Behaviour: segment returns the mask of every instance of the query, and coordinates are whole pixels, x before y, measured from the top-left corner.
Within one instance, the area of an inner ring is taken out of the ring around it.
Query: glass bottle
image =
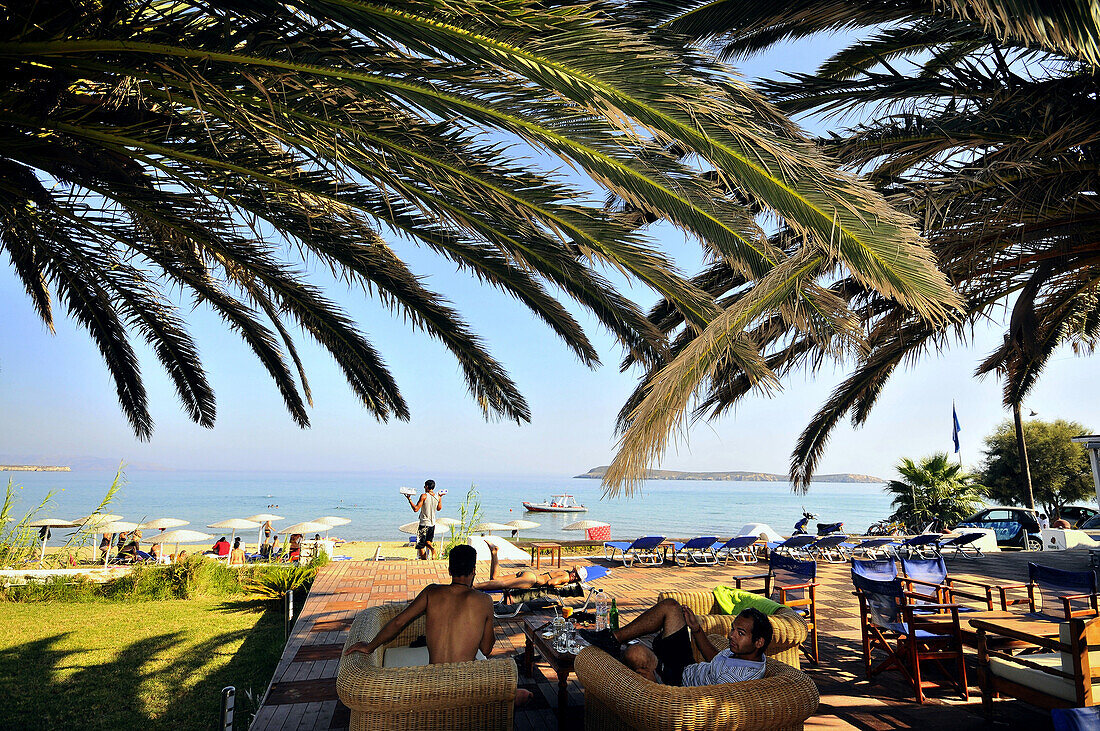
[[[619,615],[615,598],[612,598],[609,613],[609,625],[611,630],[614,631],[619,629]]]

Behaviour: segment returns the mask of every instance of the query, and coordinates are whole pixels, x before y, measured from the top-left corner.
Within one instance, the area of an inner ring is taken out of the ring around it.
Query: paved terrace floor
[[[255,731],[320,731],[347,729],[350,711],[337,699],[335,684],[340,651],[352,619],[362,607],[410,599],[428,583],[448,581],[445,562],[407,561],[353,562],[333,562],[320,571],[298,619],[251,728]],[[971,698],[965,704],[957,693],[933,693],[933,699],[918,706],[896,672],[883,673],[870,682],[864,679],[857,608],[846,564],[821,564],[819,570],[818,612],[821,663],[815,667],[803,658],[802,667],[818,685],[822,700],[817,714],[807,722],[806,729],[859,729],[879,731],[898,729],[987,729],[971,672]],[[616,565],[610,575],[598,581],[616,600],[625,621],[651,605],[660,589],[689,590],[729,583],[732,575],[758,573],[766,564],[753,566],[683,567],[674,566],[626,568]],[[516,731],[551,731],[557,728],[557,679],[547,665],[535,663],[534,678],[522,675],[523,634],[519,621],[498,620],[495,655],[515,655],[521,669],[520,686],[534,692],[534,702],[514,715]],[[952,576],[1006,582],[1026,581],[1028,561],[1074,570],[1088,568],[1088,553],[1084,549],[1051,553],[1001,553],[978,559],[947,559]],[[1049,715],[1017,701],[998,700],[995,728],[1025,728],[1035,731],[1051,728]],[[583,729],[583,690],[571,675],[565,728]],[[478,564],[478,576],[488,577],[488,564]],[[584,559],[578,565],[607,562]]]

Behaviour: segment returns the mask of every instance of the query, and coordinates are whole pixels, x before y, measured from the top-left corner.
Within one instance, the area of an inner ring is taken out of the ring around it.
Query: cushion
[[[766,615],[773,615],[782,605],[758,594],[728,586],[720,585],[713,589],[715,601],[719,608],[721,614],[736,615],[747,608],[756,608]]]
[[[990,671],[996,676],[1036,690],[1042,693],[1072,702],[1076,700],[1076,693],[1073,683],[1068,679],[1058,677],[999,658],[990,657]],[[1027,656],[1027,660],[1057,670],[1061,670],[1061,653],[1044,653]]]
[[[426,646],[420,647],[396,647],[385,649],[383,659],[383,666],[388,668],[422,666],[429,664],[429,652]],[[480,660],[486,659],[482,652],[478,649],[475,659]]]

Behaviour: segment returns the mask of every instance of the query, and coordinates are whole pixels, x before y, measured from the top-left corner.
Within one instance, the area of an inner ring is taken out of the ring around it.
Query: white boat
[[[564,495],[552,495],[548,501],[540,503],[523,502],[524,508],[530,512],[560,512],[567,513],[588,511],[585,506],[577,504],[572,495],[562,494]]]

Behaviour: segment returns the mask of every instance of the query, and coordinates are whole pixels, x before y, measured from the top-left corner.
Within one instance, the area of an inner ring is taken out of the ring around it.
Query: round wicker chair
[[[656,684],[641,677],[603,651],[593,647],[585,647],[576,658],[575,671],[585,691],[585,731],[658,731],[662,730],[695,731],[759,731],[775,729],[801,729],[804,721],[816,711],[819,698],[817,687],[806,674],[772,658],[767,659],[765,678],[735,683],[694,687],[678,687]],[[714,636],[711,640],[720,645],[724,638]]]
[[[468,729],[494,729],[513,731],[513,706],[518,680],[518,669],[510,657],[463,663],[387,668],[382,667],[383,652],[386,648],[406,646],[425,631],[424,617],[419,617],[390,643],[370,655],[356,653],[341,658],[337,681],[337,690],[340,700],[351,709],[350,730],[355,731],[423,730],[464,731]],[[373,638],[387,621],[404,609],[405,604],[388,604],[362,610],[353,623],[345,645]]]
[[[786,606],[782,606],[769,616],[773,630],[773,636],[767,651],[767,656],[778,660],[797,669],[800,668],[799,647],[806,639],[808,635],[807,625],[798,613]],[[732,624],[734,616],[720,614],[712,592],[708,590],[676,591],[662,592],[658,594],[658,601],[668,598],[676,599],[682,606],[690,608],[698,615],[703,629],[709,634],[726,634]],[[726,645],[723,640],[719,647]]]

